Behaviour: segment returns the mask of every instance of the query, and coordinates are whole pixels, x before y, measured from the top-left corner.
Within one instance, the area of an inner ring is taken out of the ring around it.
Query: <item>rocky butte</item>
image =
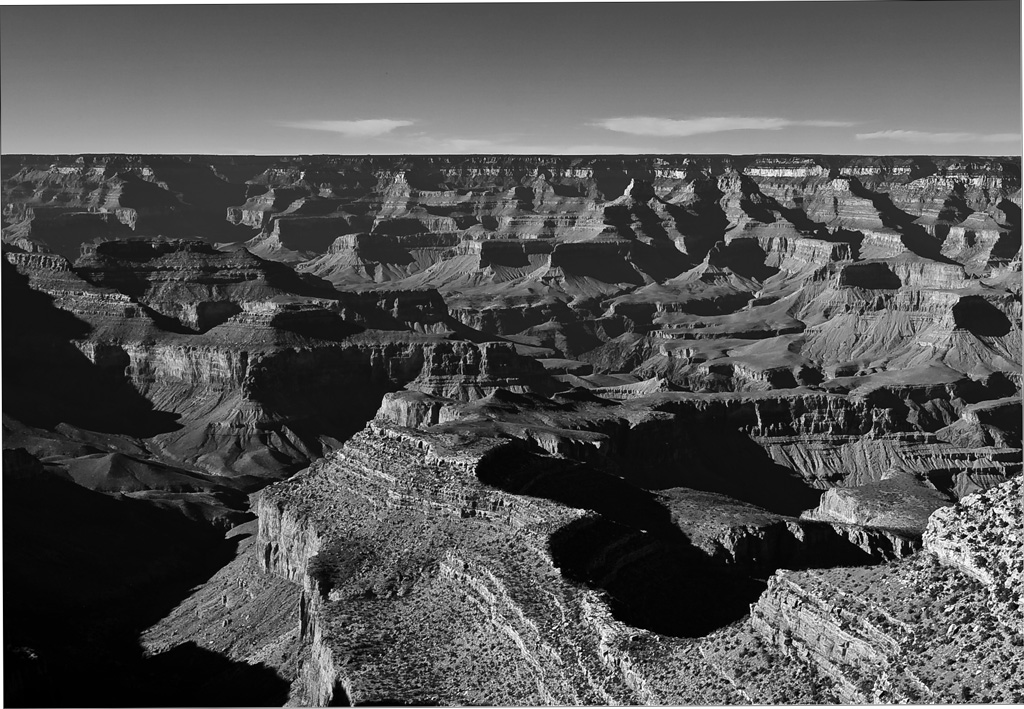
[[[1024,702],[1021,162],[1011,158],[798,156],[458,157],[7,155],[3,157],[3,456],[6,690],[11,706],[498,705],[935,702]]]

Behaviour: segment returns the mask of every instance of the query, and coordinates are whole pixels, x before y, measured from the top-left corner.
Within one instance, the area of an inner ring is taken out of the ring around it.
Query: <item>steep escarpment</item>
[[[187,541],[165,598],[133,608],[123,634],[98,643],[166,689],[191,670],[208,695],[236,704],[260,694],[295,705],[386,703],[544,704],[1019,700],[1021,396],[1021,194],[1019,161],[1011,159],[810,156],[466,157],[3,156],[4,443],[29,457],[11,464],[51,481],[39,495],[75,496],[84,509],[133,511],[140,544],[174,528]],[[85,654],[54,652],[56,637],[24,627],[14,653],[25,692],[68,672]],[[48,557],[61,539],[43,534],[26,567]],[[40,596],[70,608],[66,583]],[[93,536],[103,544],[113,529],[98,517]],[[101,558],[98,566],[130,581],[133,575]],[[195,703],[185,686],[170,698]]]

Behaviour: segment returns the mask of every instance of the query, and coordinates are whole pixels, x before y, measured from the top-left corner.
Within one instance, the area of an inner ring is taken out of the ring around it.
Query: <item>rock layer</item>
[[[1021,242],[1019,160],[999,158],[860,158],[828,156],[436,157],[3,156],[4,435],[15,493],[34,475],[94,506],[168,518],[236,558],[198,588],[190,580],[214,570],[181,558],[184,585],[160,600],[138,658],[135,637],[101,640],[138,673],[193,671],[215,701],[268,696],[295,705],[406,703],[569,704],[1020,700]],[[52,639],[23,628],[13,651],[21,690],[75,674],[75,653],[53,653]],[[51,651],[52,672],[33,660],[36,647]],[[94,536],[110,539],[115,515]]]

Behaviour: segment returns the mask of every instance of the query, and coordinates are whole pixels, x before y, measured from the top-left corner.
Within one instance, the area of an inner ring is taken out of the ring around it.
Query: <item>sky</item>
[[[0,149],[3,153],[428,154],[489,153],[589,154],[730,153],[1021,155],[1021,20],[1018,0],[895,2],[768,2],[480,3],[441,4],[0,6]]]

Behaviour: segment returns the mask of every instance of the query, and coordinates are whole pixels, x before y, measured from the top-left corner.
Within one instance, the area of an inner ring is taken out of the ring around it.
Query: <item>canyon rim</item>
[[[705,705],[728,704],[1024,703],[1024,445],[1022,441],[1022,195],[1019,115],[1019,35],[1016,3],[765,3],[139,7],[131,19],[112,8],[3,8],[2,254],[4,701],[9,706]],[[934,77],[934,28],[959,17],[966,37],[998,38]],[[616,31],[621,47],[582,47],[572,61],[538,51],[572,31]],[[654,89],[626,80],[671,41],[685,60]],[[825,45],[801,84],[750,75],[751,58],[776,68]],[[888,62],[895,51],[921,91],[898,108],[889,100],[907,85]],[[932,104],[943,80],[958,84],[974,108]],[[698,78],[689,68],[730,35],[734,48]],[[95,46],[85,28],[122,27],[123,46]],[[149,91],[140,122],[123,118],[133,91]],[[790,40],[812,28],[841,27],[827,40],[810,34],[801,54]],[[68,74],[77,55],[110,84]],[[209,110],[182,118],[175,100],[207,100]],[[737,6],[762,29],[728,28]],[[292,51],[273,61],[263,50],[272,44]],[[849,58],[866,36],[877,50]],[[860,77],[885,65],[867,91]],[[379,48],[374,66],[352,63]],[[422,72],[446,78],[427,88]]]

